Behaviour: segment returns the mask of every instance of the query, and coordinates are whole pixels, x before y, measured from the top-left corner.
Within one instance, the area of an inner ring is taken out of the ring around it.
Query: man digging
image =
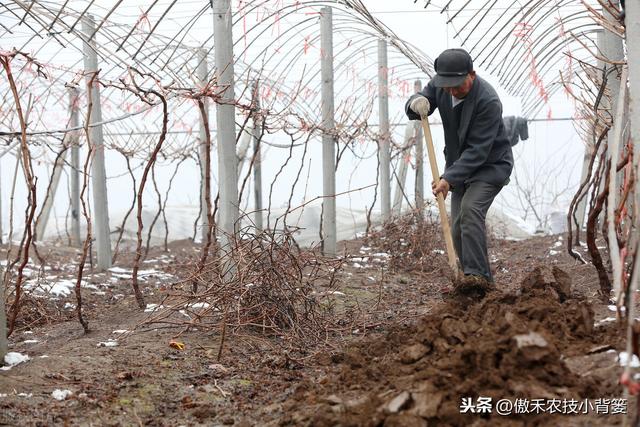
[[[494,283],[488,258],[485,220],[488,209],[496,196],[508,182],[513,166],[513,153],[502,121],[502,104],[495,90],[488,82],[476,75],[470,55],[464,49],[448,49],[441,53],[434,63],[436,74],[424,89],[410,98],[405,108],[409,120],[419,120],[439,110],[444,130],[446,163],[444,173],[432,183],[433,195],[441,194],[445,199],[451,191],[452,235],[455,249],[460,261],[464,275],[458,278],[457,290],[472,288],[485,289]]]

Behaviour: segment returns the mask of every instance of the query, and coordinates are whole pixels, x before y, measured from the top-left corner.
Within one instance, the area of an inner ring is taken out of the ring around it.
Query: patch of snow
[[[617,312],[617,308],[616,305],[608,305],[608,309],[613,312]],[[620,307],[620,311],[625,313],[626,307],[622,306],[624,307]]]
[[[628,354],[625,352],[620,352],[618,356],[618,359],[620,366],[627,366],[628,362],[629,362],[628,358]],[[630,366],[636,368],[640,367],[640,359],[634,354],[631,359]]]
[[[445,253],[445,251],[440,249],[436,249],[432,250],[432,254],[433,253],[444,255]]]
[[[103,342],[99,342],[97,345],[97,347],[114,347],[118,346],[118,342],[117,340],[109,339],[107,341]]]
[[[553,247],[557,248],[563,246],[563,244],[562,240],[559,240],[554,243]]]
[[[23,334],[33,334],[33,331],[24,331]]]
[[[561,252],[552,249],[550,250],[549,251],[549,255],[552,256],[558,255]]]
[[[116,334],[123,334],[129,332],[129,330],[123,329],[117,329],[119,330],[115,330],[111,333]]]
[[[47,355],[42,355],[38,357],[42,358],[49,358],[49,356]]]
[[[23,341],[23,344],[34,344],[39,342],[38,340],[34,339],[29,339],[31,340],[27,340]]]
[[[68,310],[72,310],[76,308],[77,307],[73,304],[68,302],[66,302],[63,308],[67,310],[68,308]]]
[[[70,295],[75,286],[75,282],[71,280],[66,279],[62,279],[57,282],[36,284],[30,282],[26,284],[27,288],[40,290],[46,293],[60,297],[65,297]]]
[[[126,269],[119,267],[113,267],[108,270],[112,273],[112,277],[120,278],[125,279],[131,279],[133,276],[133,269]],[[144,270],[140,269],[142,270],[138,270],[137,276],[141,279],[151,275],[157,275],[163,277],[163,278],[172,277],[172,276],[154,269]]]
[[[360,249],[360,251],[362,251],[367,252],[371,250],[371,247],[362,246]]]
[[[25,354],[22,354],[18,352],[8,352],[4,358],[4,362],[6,366],[0,367],[0,369],[6,371],[11,369],[12,367],[29,360],[29,356]]]
[[[391,255],[385,252],[381,252],[379,253],[375,253],[371,255],[375,257],[390,258],[391,256]]]
[[[57,297],[65,297],[70,295],[74,290],[76,283],[76,279],[62,279],[55,277],[46,277],[44,282],[39,282],[29,281],[25,282],[25,288],[42,293],[51,295]],[[90,284],[83,280],[80,287],[92,289],[99,289],[96,285]]]
[[[354,262],[352,266],[355,268],[364,268],[363,265],[359,264],[361,263]]]
[[[208,308],[210,305],[208,303],[204,302],[200,302],[198,303],[194,303],[189,305],[189,307],[194,308]]]
[[[131,271],[120,267],[112,267],[107,270],[113,273],[128,273]]]
[[[176,276],[166,273],[161,272],[157,272],[152,275],[157,279],[162,280],[176,280]]]
[[[27,267],[26,266],[23,270],[23,275],[26,277],[30,277],[34,274],[32,273],[37,273],[37,272]]]
[[[60,401],[64,400],[69,396],[73,394],[74,393],[70,390],[66,389],[63,390],[59,389],[55,389],[51,394],[51,396],[55,399]]]
[[[156,304],[150,303],[152,304],[147,304],[145,310],[143,311],[148,312],[154,312],[156,311],[165,308],[161,305]]]
[[[28,394],[23,392],[22,393],[18,393],[17,396],[21,397],[30,398],[34,395],[32,393],[28,393]]]
[[[376,279],[372,276],[368,276],[368,279],[372,281],[376,281]]]

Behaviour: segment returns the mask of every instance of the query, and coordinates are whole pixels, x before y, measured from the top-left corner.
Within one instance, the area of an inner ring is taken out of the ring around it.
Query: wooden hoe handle
[[[437,196],[437,200],[447,252],[449,264],[455,276],[459,275],[457,258],[452,238],[451,230],[446,209],[443,195],[440,192]],[[438,181],[440,176],[438,169],[428,118],[422,116],[421,121],[432,174],[434,182]]]

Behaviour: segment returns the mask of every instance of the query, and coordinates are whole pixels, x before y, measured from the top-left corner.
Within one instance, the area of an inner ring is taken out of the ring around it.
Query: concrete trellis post
[[[41,213],[36,223],[36,228],[35,239],[39,241],[43,240],[46,228],[53,205],[64,166],[65,157],[67,156],[67,147],[63,147],[63,152],[57,157],[53,166],[53,170],[51,182],[49,186],[45,204],[43,205]],[[64,144],[66,144],[65,140]]]
[[[413,144],[415,151],[416,170],[415,183],[415,206],[421,215],[424,207],[424,154],[422,140],[422,127],[419,121],[408,121],[405,129],[404,148],[409,150]],[[405,184],[407,171],[408,167],[407,162],[401,159],[400,168],[400,172],[398,178],[398,185],[394,196],[393,207],[393,211],[394,215],[400,215]],[[422,90],[422,84],[420,80],[414,81],[414,92],[417,93]]]
[[[607,236],[609,243],[609,252],[613,275],[614,288],[616,296],[616,300],[619,301],[622,286],[623,262],[620,255],[620,249],[618,243],[615,221],[618,191],[617,172],[615,166],[611,166],[609,172],[609,187],[608,198],[605,216],[608,224],[607,229]],[[607,160],[612,165],[618,165],[623,129],[626,121],[624,112],[625,106],[626,84],[628,71],[625,67],[622,72],[622,79],[618,81],[619,85],[617,101],[612,112],[614,118],[609,147],[607,154]]]
[[[259,86],[259,82],[255,80],[253,87],[253,106],[254,110],[253,115],[253,138],[254,160],[253,167],[254,189],[254,221],[256,229],[260,232],[263,228],[262,193],[261,152],[260,145],[260,141],[262,129],[262,122],[259,113],[260,107]]]
[[[640,172],[640,162],[638,158],[640,154],[640,3],[636,1],[626,1],[626,20],[627,59],[629,78],[629,104],[630,130],[633,146],[633,158],[636,175]],[[627,319],[629,319],[627,331],[627,354],[632,354],[633,326],[636,316],[636,305],[631,303],[628,310]],[[633,271],[629,285],[631,295],[635,295],[635,292],[638,288],[640,276],[640,267],[636,264]],[[636,207],[640,202],[640,185],[636,182],[634,190]],[[631,377],[631,362],[625,368],[624,376]],[[640,219],[636,214],[633,225],[637,229],[640,225]]]
[[[598,58],[597,63],[600,77],[604,80],[606,78],[602,76],[606,73],[607,77],[606,87],[610,91],[612,86],[610,81],[611,75],[608,71],[610,70],[610,65],[606,63]],[[609,99],[603,96],[598,108],[598,113],[606,117],[607,112],[613,114],[613,109],[616,103],[611,104]],[[606,144],[601,144],[598,158],[610,156],[608,152],[610,140],[611,140],[610,136],[612,132],[609,132],[605,138]],[[599,30],[597,34],[597,42],[598,49],[601,53],[605,48],[605,30]],[[605,187],[605,180],[604,178],[600,180],[598,194],[602,193]],[[605,220],[606,213],[604,208],[599,217],[599,223]],[[600,130],[596,130],[593,138],[594,142],[599,135]],[[583,216],[586,215],[586,208],[584,213]]]
[[[394,195],[392,207],[394,216],[398,216],[401,215],[402,203],[405,196],[405,188],[408,165],[406,158],[411,152],[412,139],[415,133],[415,121],[411,121],[406,124],[402,151],[398,159],[399,170],[395,175],[396,189]]]
[[[388,78],[387,44],[385,40],[378,40],[378,68],[379,110],[380,140],[378,144],[378,155],[380,172],[379,177],[381,197],[381,206],[382,220],[386,221],[390,219],[391,211],[391,192],[390,188],[391,184],[390,173],[390,144],[389,119]]]
[[[640,4],[635,1],[626,1],[626,19],[627,58],[629,81],[629,104],[630,130],[631,138],[633,142],[633,158],[636,175],[640,174]],[[636,266],[632,285],[632,290],[638,288],[638,281],[640,278],[640,267]],[[636,206],[640,205],[640,186],[637,182],[635,185],[635,192]],[[634,227],[640,227],[640,217],[636,216]],[[631,319],[635,318],[631,315]]]
[[[3,242],[3,235],[2,216],[2,198],[1,189],[0,191],[0,244],[4,243]],[[2,188],[1,181],[0,182],[0,189]],[[0,156],[0,163],[1,165],[1,160],[2,156]],[[0,169],[0,178],[1,176],[1,167]]]
[[[111,249],[105,164],[104,159],[103,125],[90,126],[90,138],[95,150],[92,165],[92,177],[94,227],[96,239],[97,255],[97,270],[105,270],[111,266]],[[83,42],[84,58],[84,64],[87,82],[91,81],[98,70],[97,54],[95,48],[96,44],[95,29],[95,23],[91,15],[87,15],[82,21],[82,30],[86,39],[92,38],[89,43]],[[91,97],[92,101],[91,112],[91,123],[98,123],[102,122],[99,85],[94,83],[91,88]]]
[[[424,204],[424,156],[422,138],[422,128],[417,121],[409,121],[415,129],[415,137],[414,141],[415,147],[416,165],[415,188],[415,201],[416,207],[421,214],[423,214]],[[417,93],[422,90],[422,83],[419,79],[414,82],[414,92]]]
[[[585,150],[583,158],[583,162],[580,180],[579,182],[582,183],[584,182],[587,176],[588,171],[588,167],[594,148],[592,142],[587,142],[585,146]],[[575,215],[577,222],[577,231],[582,230],[584,223],[586,212],[586,206],[588,198],[586,194],[578,204],[576,208]]]
[[[594,128],[592,138],[586,142],[580,179],[580,183],[584,182],[589,172],[588,167],[595,148],[594,142],[598,136],[596,135],[597,131]],[[583,228],[585,220],[587,203],[589,198],[587,193],[578,204],[576,208],[575,214],[577,221],[577,231],[580,232]],[[596,43],[599,49],[602,49],[603,41],[603,32],[601,29],[597,34],[597,38]],[[602,110],[608,107],[603,105],[604,97],[600,105],[599,110]],[[598,68],[602,69],[603,65],[602,61],[598,60]],[[576,236],[579,236],[579,232]]]
[[[0,279],[0,365],[3,365],[4,361],[4,357],[8,351],[7,334],[7,325],[4,300],[4,281]],[[4,277],[4,267],[0,267],[0,277]]]
[[[199,138],[200,142],[199,147],[200,171],[201,175],[200,210],[201,232],[201,241],[206,243],[209,226],[208,219],[206,197],[205,178],[206,174],[205,167],[205,162],[207,146],[207,138],[204,120],[200,114],[199,121]],[[206,51],[203,49],[199,49],[197,57],[198,64],[197,67],[197,73],[198,83],[203,87],[208,83],[208,67]],[[209,103],[207,98],[203,98],[207,121],[209,118]]]
[[[55,199],[55,198],[64,166],[64,162],[69,147],[77,146],[77,131],[72,131],[65,134],[63,142],[63,153],[58,156],[53,167],[52,180],[48,190],[47,198],[37,222],[36,227],[36,237],[39,241],[43,239],[46,228]],[[76,88],[68,88],[69,102],[69,115],[70,113],[69,127],[73,128],[79,126],[79,112],[78,110]],[[79,230],[77,236],[73,233],[73,238],[78,238],[76,241],[79,242]],[[72,171],[72,176],[77,177],[76,171]],[[75,210],[76,214],[79,211]],[[73,228],[75,229],[75,223]]]
[[[622,38],[611,31],[605,28],[602,37],[602,41],[601,52],[604,58],[613,61],[624,61],[624,54]],[[620,89],[620,74],[617,72],[620,71],[620,65],[605,64],[608,70],[613,67],[617,67],[617,70],[609,74],[607,86],[611,94],[611,105],[612,115],[614,115],[614,109],[617,104],[617,100]],[[614,22],[615,18],[610,15],[606,9],[603,11],[605,17]],[[619,6],[619,0],[611,0],[612,4],[617,7]]]
[[[322,102],[322,124],[323,134],[322,138],[323,180],[322,225],[323,251],[325,255],[332,256],[336,255],[336,246],[337,240],[336,231],[335,168],[335,137],[332,133],[335,127],[334,118],[334,89],[333,56],[333,32],[332,7],[322,7],[321,12],[321,68],[322,88],[321,92]]]
[[[70,142],[71,148],[71,169],[70,173],[71,181],[71,220],[72,224],[71,228],[72,244],[77,247],[81,246],[80,225],[80,171],[79,148],[79,136],[78,131],[73,131],[70,136],[72,138]],[[70,127],[79,127],[79,105],[78,101],[79,95],[79,91],[75,88],[69,88],[69,100],[71,108],[71,120]]]
[[[611,31],[605,28],[603,36],[603,43],[601,48],[601,52],[604,58],[611,61],[624,62],[624,50],[622,38]],[[612,70],[608,75],[607,87],[611,94],[611,114],[614,119],[616,114],[615,109],[618,103],[620,89],[621,65],[606,64],[607,70]],[[607,9],[603,9],[604,16],[612,22],[615,22],[615,18],[609,13]],[[621,142],[618,147],[620,157],[624,156],[625,144]],[[610,0],[615,7],[619,7],[619,0]],[[621,171],[617,173],[619,180],[625,173]],[[629,198],[627,203],[631,204],[631,198]]]
[[[221,94],[223,100],[216,105],[219,186],[219,198],[220,202],[218,228],[221,234],[223,246],[227,241],[226,236],[235,234],[239,212],[238,205],[237,170],[238,169],[235,143],[236,141],[235,114],[234,75],[231,0],[211,0],[213,14],[215,62],[215,69],[218,85],[225,89]]]
[[[607,98],[603,97],[600,103],[598,110],[602,112],[608,111],[613,115],[619,94],[620,78],[617,70],[610,72],[611,68],[616,66],[601,60],[598,60],[597,64],[601,74],[606,72],[607,80],[606,87],[611,96],[611,103]],[[604,59],[608,59],[612,61],[622,61],[624,57],[623,47],[621,38],[607,29],[598,31],[596,42],[600,53]],[[592,142],[588,142],[585,147],[585,151],[580,182],[584,182],[588,172],[588,166],[592,155],[595,148]],[[586,209],[588,196],[585,196],[580,202],[576,209],[576,214],[579,230],[583,227],[586,214]],[[604,16],[612,20],[614,19],[605,9],[603,12]],[[599,192],[603,191],[604,183],[603,179],[600,186]],[[603,144],[601,150],[606,149],[608,144]],[[623,145],[620,145],[619,149],[624,150]],[[598,137],[598,135],[594,135],[594,139]],[[617,7],[618,2],[614,0]]]

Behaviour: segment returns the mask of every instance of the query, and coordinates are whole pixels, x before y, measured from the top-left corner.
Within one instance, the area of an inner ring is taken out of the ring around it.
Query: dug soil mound
[[[396,327],[383,336],[368,338],[339,353],[321,357],[319,363],[331,367],[321,375],[298,386],[287,405],[292,410],[280,421],[281,425],[352,426],[496,425],[505,423],[536,424],[549,419],[549,414],[513,414],[507,417],[492,413],[477,414],[461,413],[462,398],[490,397],[493,402],[504,399],[590,399],[621,394],[615,379],[603,381],[593,375],[581,375],[571,370],[565,362],[566,356],[586,354],[603,341],[606,331],[594,330],[594,312],[588,301],[572,295],[570,277],[560,269],[553,268],[553,280],[546,281],[541,269],[535,269],[522,283],[516,293],[490,292],[483,298],[471,298],[467,295],[452,297],[434,311],[415,324]]]

